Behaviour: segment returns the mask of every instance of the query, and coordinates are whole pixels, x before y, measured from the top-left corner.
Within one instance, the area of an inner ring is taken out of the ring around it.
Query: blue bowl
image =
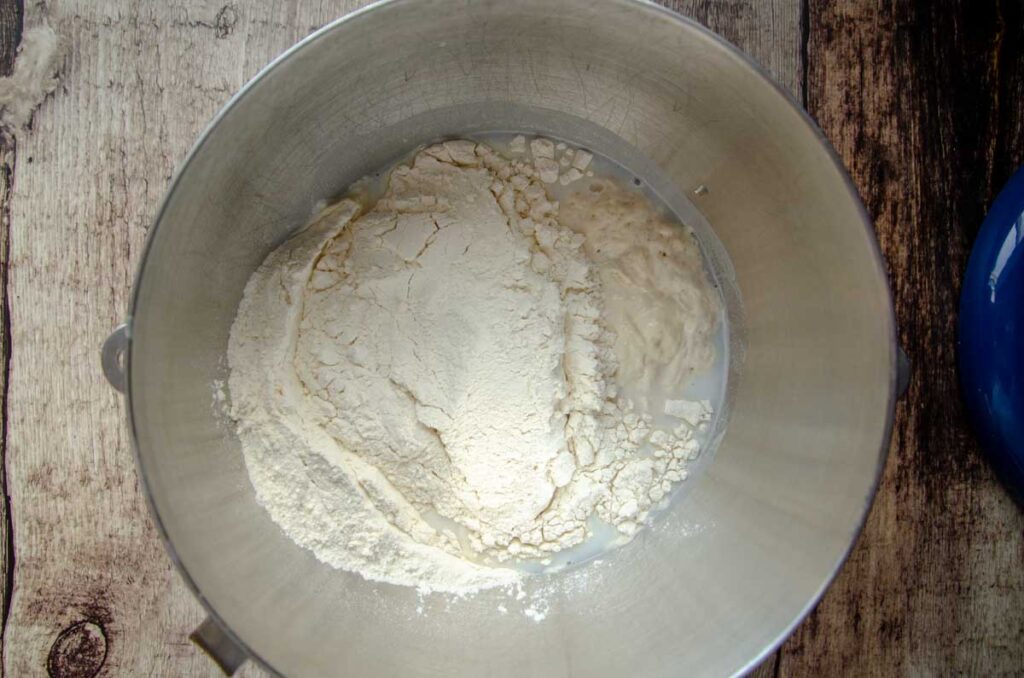
[[[1024,168],[1017,171],[1000,193],[984,221],[970,256],[961,295],[958,328],[958,352],[960,380],[972,425],[995,470],[1019,503],[1024,507]]]

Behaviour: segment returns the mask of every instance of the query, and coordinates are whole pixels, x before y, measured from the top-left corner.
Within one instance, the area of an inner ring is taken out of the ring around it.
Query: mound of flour
[[[620,393],[622,377],[641,390],[662,374],[681,379],[710,364],[717,306],[692,237],[659,219],[647,204],[608,182],[596,182],[568,202],[564,221],[544,184],[579,180],[587,164],[561,162],[549,141],[536,139],[523,159],[509,160],[482,144],[456,140],[428,148],[392,171],[383,197],[365,214],[354,200],[337,203],[270,255],[249,281],[232,330],[228,350],[230,405],[258,499],[290,537],[325,562],[377,581],[459,593],[515,583],[522,573],[500,564],[515,558],[541,558],[586,540],[593,515],[631,536],[676,482],[686,476],[685,461],[698,453],[693,431],[711,415],[706,404],[675,405],[678,426],[652,429],[652,415]]]

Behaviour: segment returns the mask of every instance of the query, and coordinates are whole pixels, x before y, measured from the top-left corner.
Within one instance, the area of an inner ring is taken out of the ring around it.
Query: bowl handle
[[[225,632],[219,624],[208,616],[190,636],[190,640],[198,646],[215,661],[225,674],[229,676],[233,675],[248,658],[247,652],[233,639]]]
[[[124,358],[128,343],[128,324],[121,324],[110,334],[104,342],[101,349],[101,362],[104,375],[112,387],[121,393],[125,392],[126,378],[124,364]]]

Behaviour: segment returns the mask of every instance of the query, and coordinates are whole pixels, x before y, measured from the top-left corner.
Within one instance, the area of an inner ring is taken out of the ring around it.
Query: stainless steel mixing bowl
[[[232,643],[284,674],[295,676],[613,676],[728,675],[750,668],[778,644],[818,600],[852,545],[870,504],[889,439],[897,369],[891,301],[874,234],[848,178],[814,125],[758,68],[713,34],[656,6],[621,0],[394,0],[351,15],[321,30],[281,57],[234,98],[199,141],[166,198],[143,257],[126,328],[108,344],[108,371],[117,378],[113,354],[124,349],[128,413],[144,485],[172,556],[196,593],[226,631],[219,653]],[[716,455],[658,524],[596,566],[539,578],[527,588],[549,587],[550,612],[541,623],[497,610],[505,595],[494,591],[452,602],[418,598],[412,590],[370,583],[322,564],[290,541],[255,501],[236,438],[211,407],[211,381],[221,376],[229,328],[247,278],[267,253],[309,217],[316,203],[423,142],[487,130],[533,130],[570,140],[621,161],[696,223],[706,217],[731,261],[742,300],[742,340],[734,358],[730,423]],[[200,636],[216,645],[217,625],[206,625]]]

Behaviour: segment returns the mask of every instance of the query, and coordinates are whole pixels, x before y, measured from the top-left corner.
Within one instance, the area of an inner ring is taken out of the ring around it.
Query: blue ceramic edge
[[[1024,168],[1020,168],[1010,179],[995,200],[982,225],[970,255],[961,293],[958,326],[958,358],[960,382],[971,424],[991,464],[1020,506],[1024,507]]]

